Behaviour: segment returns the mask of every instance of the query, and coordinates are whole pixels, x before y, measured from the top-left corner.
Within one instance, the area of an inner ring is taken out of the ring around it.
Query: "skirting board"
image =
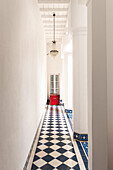
[[[88,134],[81,134],[74,132],[74,134],[73,135],[75,140],[80,141],[88,141]]]

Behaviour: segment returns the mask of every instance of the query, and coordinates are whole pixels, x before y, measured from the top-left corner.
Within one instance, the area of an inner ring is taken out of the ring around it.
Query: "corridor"
[[[113,1],[109,0],[18,0],[1,0],[0,3],[0,170],[35,170],[39,169],[46,170],[56,169],[61,170],[113,170]]]
[[[40,126],[37,137],[34,152],[31,156],[31,162],[29,161],[27,169],[30,170],[34,170],[38,169],[47,170],[57,169],[62,170],[68,170],[72,169],[79,170],[83,170],[88,169],[87,167],[88,161],[83,150],[84,150],[82,146],[79,142],[74,143],[71,133],[71,129],[68,123],[68,121],[65,113],[64,112],[64,107],[62,106],[54,106],[48,105],[46,108],[44,117]],[[82,155],[82,156],[81,157],[80,154],[82,151]],[[83,161],[82,161],[82,157],[83,156]],[[82,163],[85,161],[85,164]],[[80,148],[80,152],[79,154],[79,150]]]

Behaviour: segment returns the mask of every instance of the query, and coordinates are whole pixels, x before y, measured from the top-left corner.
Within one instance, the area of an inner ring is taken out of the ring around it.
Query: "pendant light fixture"
[[[57,49],[56,51],[56,47],[55,34],[55,13],[53,13],[53,37],[52,46],[52,50],[50,52],[51,56],[55,58],[58,54],[59,53]]]

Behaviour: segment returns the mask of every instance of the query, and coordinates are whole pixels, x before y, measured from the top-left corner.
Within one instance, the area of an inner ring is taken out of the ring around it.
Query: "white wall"
[[[44,40],[44,35],[42,23],[40,17],[39,9],[36,0],[1,0],[0,3],[0,170],[22,170],[24,166],[27,157],[35,135],[45,104],[46,100],[46,60]]]
[[[80,1],[78,0],[72,0],[71,3],[71,24],[72,34],[73,52],[73,95],[73,105],[74,121],[73,125],[74,124],[73,128],[75,132],[82,134],[88,134],[88,120],[87,101],[87,9],[85,5],[80,3]]]
[[[49,97],[50,91],[50,75],[54,75],[55,73],[55,75],[60,74],[60,85],[62,82],[62,61],[60,53],[59,54],[59,55],[54,58],[53,57],[49,55],[48,57],[47,55],[47,97]],[[60,94],[62,93],[61,91]]]
[[[107,121],[108,129],[108,170],[109,170],[113,169],[113,158],[112,160],[113,156],[113,1],[109,0],[106,1],[107,7],[107,22],[106,20],[107,26],[107,86],[108,98],[107,113],[107,117],[108,123]]]

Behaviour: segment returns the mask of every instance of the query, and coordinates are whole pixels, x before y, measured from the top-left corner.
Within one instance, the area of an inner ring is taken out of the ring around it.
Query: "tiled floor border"
[[[71,119],[69,114],[66,114],[71,127],[72,130],[72,117]]]
[[[82,147],[87,158],[88,160],[88,152],[86,152],[85,147],[83,145],[84,142],[82,142],[81,143]],[[89,143],[87,142],[85,142],[85,143]]]
[[[76,142],[78,147],[81,154],[82,159],[85,166],[86,170],[88,170],[88,159],[86,155],[82,145],[81,142],[77,142],[79,141]]]
[[[75,150],[77,150],[77,154],[78,158],[77,156],[81,170],[83,170],[83,168],[85,168],[85,170],[88,170],[88,157],[84,148],[81,142],[77,141],[73,138],[73,134],[72,129],[70,125],[69,121],[65,113],[65,109],[63,109],[64,114],[67,121],[67,126],[68,124],[70,134],[72,134],[71,137],[72,137],[73,145],[75,146]],[[84,167],[83,166],[84,163]]]
[[[62,111],[63,111],[65,118],[68,128],[71,138],[73,144],[76,154],[80,168],[82,170],[86,170],[85,166],[84,165],[83,159],[82,158],[78,147],[76,142],[73,137],[73,133],[69,122],[67,117],[65,113],[65,112],[64,108]]]

